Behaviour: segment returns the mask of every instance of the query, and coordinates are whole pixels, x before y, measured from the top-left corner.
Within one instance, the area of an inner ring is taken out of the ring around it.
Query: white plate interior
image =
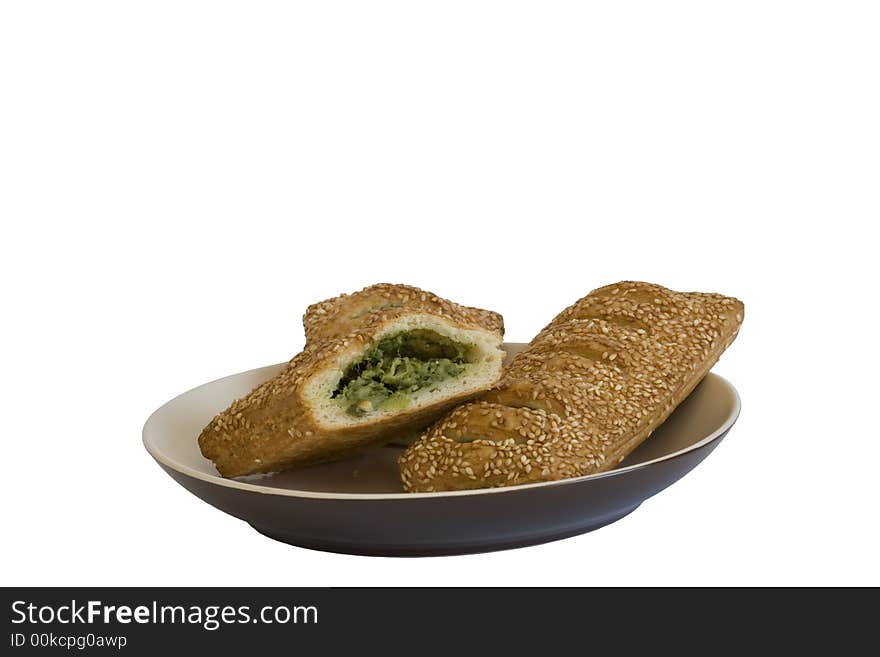
[[[225,485],[258,489],[262,492],[298,491],[337,494],[403,494],[396,463],[402,448],[386,447],[370,450],[359,456],[342,461],[305,467],[278,473],[226,480],[219,476],[212,463],[201,455],[197,442],[198,435],[215,414],[279,371],[283,363],[240,373],[199,386],[166,403],[149,418],[144,428],[143,438],[146,448],[160,463],[186,474]],[[735,420],[739,410],[739,400],[733,386],[717,375],[709,374],[688,398],[653,435],[627,458],[617,469],[633,466],[668,457],[706,442],[726,430]],[[509,358],[526,345],[508,342],[505,346]]]

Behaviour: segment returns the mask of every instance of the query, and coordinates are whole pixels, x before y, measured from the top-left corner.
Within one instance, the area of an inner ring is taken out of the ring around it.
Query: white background
[[[867,234],[880,215],[880,13],[873,2],[336,2],[4,2],[0,11],[0,191],[2,294],[2,584],[13,585],[879,584],[877,380],[877,244]],[[630,516],[598,532],[543,546],[476,556],[408,560],[343,556],[300,550],[269,540],[190,495],[162,472],[141,447],[140,428],[151,411],[185,389],[226,374],[288,359],[303,344],[300,316],[308,303],[378,281],[405,282],[505,314],[509,340],[526,341],[558,311],[596,286],[622,279],[648,279],[677,289],[719,291],[745,300],[747,318],[739,338],[714,369],[738,386],[745,406],[738,425],[703,465]]]

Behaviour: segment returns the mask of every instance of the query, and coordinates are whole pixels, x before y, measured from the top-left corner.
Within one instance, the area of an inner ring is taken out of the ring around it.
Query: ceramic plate
[[[469,491],[404,494],[395,466],[401,447],[378,447],[356,458],[273,474],[234,479],[220,478],[212,463],[201,455],[196,441],[200,431],[216,413],[280,370],[283,363],[240,373],[199,386],[173,399],[154,412],[144,426],[143,441],[149,453],[171,477],[202,500],[252,525],[258,532],[277,540],[308,548],[357,554],[414,556],[469,553],[510,548],[546,542],[584,533],[614,522],[635,510],[643,501],[666,488],[699,464],[720,442],[737,419],[740,404],[736,389],[725,379],[710,373],[654,434],[613,471],[564,481]],[[524,347],[520,344],[505,344],[509,355]]]

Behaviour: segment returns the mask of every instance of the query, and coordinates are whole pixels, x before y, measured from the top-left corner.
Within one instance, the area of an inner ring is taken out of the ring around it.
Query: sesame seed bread
[[[413,287],[382,284],[310,306],[304,317],[307,339],[305,349],[293,358],[278,375],[265,382],[212,419],[199,436],[199,446],[204,456],[213,461],[220,474],[228,477],[277,471],[297,465],[341,458],[372,445],[388,442],[389,436],[421,430],[452,407],[490,389],[500,378],[504,353],[501,349],[503,322],[497,313],[458,305]],[[407,407],[399,410],[377,410],[360,417],[350,415],[330,398],[348,368],[384,337],[412,329],[425,329],[470,346],[465,370],[459,375],[409,394]]]
[[[506,368],[498,386],[474,402],[457,407],[438,422],[404,452],[399,461],[401,477],[406,491],[423,492],[505,486],[556,480],[602,472],[611,469],[644,441],[694,389],[736,336],[743,319],[744,305],[736,299],[712,293],[678,293],[650,283],[623,282],[597,289],[560,313]]]

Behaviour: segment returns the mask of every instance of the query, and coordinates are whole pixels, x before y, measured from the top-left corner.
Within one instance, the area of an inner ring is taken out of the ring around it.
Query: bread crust
[[[368,328],[371,322],[385,316],[393,316],[395,312],[405,311],[413,313],[421,312],[448,317],[464,326],[480,327],[498,333],[499,337],[504,333],[503,317],[494,311],[460,305],[442,298],[430,292],[412,286],[397,284],[375,284],[353,294],[345,294],[310,305],[303,317],[303,322],[307,343],[330,340]]]
[[[504,329],[500,315],[489,311],[462,306],[411,286],[379,284],[350,295],[345,295],[310,306],[304,317],[307,339],[305,348],[290,361],[279,374],[260,385],[213,418],[200,434],[198,441],[202,454],[213,462],[221,475],[228,477],[276,471],[297,465],[338,459],[377,443],[386,442],[388,436],[427,426],[452,406],[482,393],[498,380],[492,381],[482,389],[455,395],[429,405],[367,420],[355,426],[329,427],[320,423],[303,391],[313,377],[348,360],[353,360],[371,346],[375,337],[403,318],[414,315],[429,315],[451,327],[489,332],[499,349]]]
[[[743,319],[744,305],[737,299],[713,293],[680,293],[649,283],[627,281],[599,288],[559,313],[506,368],[498,386],[475,402],[458,407],[433,426],[400,457],[399,466],[406,491],[423,492],[505,486],[556,480],[603,472],[614,467],[651,434],[691,392],[735,338]]]

